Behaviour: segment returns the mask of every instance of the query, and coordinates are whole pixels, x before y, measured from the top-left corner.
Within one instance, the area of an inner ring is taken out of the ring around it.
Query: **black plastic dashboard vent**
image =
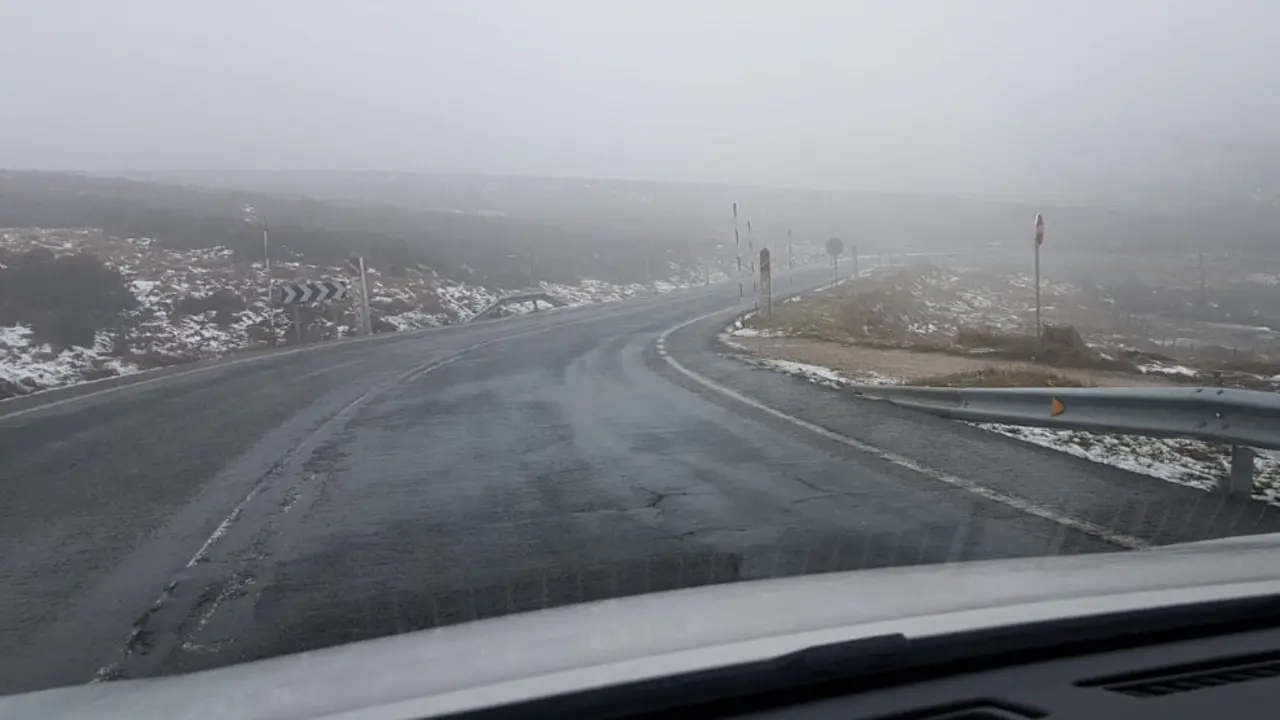
[[[1124,676],[1116,676],[1078,683],[1082,686],[1092,686],[1138,698],[1151,698],[1244,682],[1280,677],[1280,653],[1263,656],[1224,659],[1211,665],[1173,667]]]

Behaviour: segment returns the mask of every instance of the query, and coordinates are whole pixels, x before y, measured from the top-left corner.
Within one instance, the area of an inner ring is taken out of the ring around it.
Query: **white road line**
[[[185,565],[184,569],[190,569],[208,557],[212,548],[234,525],[250,502],[261,492],[276,469],[283,470],[300,449],[316,435],[326,432],[336,422],[353,413],[369,400],[399,385],[416,380],[427,374],[457,362],[470,352],[510,340],[536,335],[602,319],[597,317],[586,317],[538,328],[534,328],[469,345],[435,361],[415,367],[381,386],[370,389],[343,407],[321,425],[283,455],[234,507],[209,536]],[[144,629],[145,619],[134,625],[117,653],[118,657],[98,668],[90,682],[97,683],[112,679],[129,656],[129,647]],[[147,614],[153,612],[167,603],[178,581],[171,580],[151,606]],[[212,609],[201,617],[200,624],[207,623],[214,613]],[[58,403],[51,403],[40,407],[47,407]],[[88,396],[80,396],[72,399],[81,399]],[[149,382],[168,378],[157,378]],[[226,367],[227,363],[216,367]]]
[[[140,388],[157,383],[184,378],[216,370],[220,370],[248,363],[268,361],[301,353],[365,343],[400,340],[419,335],[466,328],[468,323],[464,323],[363,337],[341,339],[336,341],[322,342],[292,349],[233,359],[218,360],[212,364],[125,383],[120,385],[69,397],[10,412],[4,412],[4,403],[32,396],[23,395],[0,400],[0,422],[71,403],[89,400],[127,390]],[[599,303],[561,308],[556,310],[591,310],[609,306],[613,303]],[[535,332],[596,319],[590,318],[581,318],[535,330]],[[112,377],[61,387],[83,387],[116,379]],[[507,339],[524,336],[529,333],[520,333],[500,338]],[[513,317],[489,321],[485,324],[513,319]],[[480,346],[470,346],[460,352],[475,349]],[[49,392],[62,388],[50,388]]]
[[[1098,538],[1118,546],[1130,549],[1144,549],[1150,547],[1150,543],[1140,538],[1119,532],[1092,522],[1071,517],[1032,502],[926,466],[907,457],[844,435],[780,411],[723,386],[687,368],[672,357],[666,350],[666,340],[670,334],[692,324],[726,312],[722,310],[694,318],[664,331],[657,341],[658,354],[676,370],[697,383],[753,408],[816,434],[887,462],[910,470],[926,477],[961,489],[985,499],[1005,505],[1019,511]]]

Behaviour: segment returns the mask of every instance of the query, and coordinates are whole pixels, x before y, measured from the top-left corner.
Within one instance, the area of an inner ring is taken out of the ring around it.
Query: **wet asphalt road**
[[[961,425],[868,403],[718,355],[712,337],[729,315],[711,317],[673,332],[659,351],[658,336],[679,323],[732,306],[736,288],[710,288],[670,296],[327,347],[202,370],[14,413],[0,408],[0,692],[194,670],[371,637],[573,602],[718,582],[878,566],[1123,549],[1099,527],[1151,544],[1280,529],[1270,511],[1098,466]],[[662,352],[700,376],[794,416],[887,450],[888,456],[859,451],[709,388],[675,369]],[[1039,514],[1025,512],[891,460],[900,455],[1034,505]]]

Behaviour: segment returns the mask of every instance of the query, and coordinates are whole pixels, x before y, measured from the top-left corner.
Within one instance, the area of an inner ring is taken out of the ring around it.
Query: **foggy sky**
[[[1272,0],[884,0],[776,0],[334,0],[0,0],[0,167],[56,169],[371,169],[719,181],[974,194],[1012,192],[1056,174],[1136,173],[1150,178],[1179,171],[1180,149],[1275,137],[1280,84],[1280,4]]]

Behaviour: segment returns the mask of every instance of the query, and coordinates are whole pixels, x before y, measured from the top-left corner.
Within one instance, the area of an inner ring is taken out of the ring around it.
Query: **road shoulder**
[[[744,362],[716,338],[735,315],[731,311],[704,318],[674,330],[666,336],[662,350],[695,374],[778,411],[859,442],[913,460],[934,471],[960,477],[1059,514],[1159,545],[1243,534],[1280,531],[1280,510],[1254,501],[1243,502],[1126,471],[991,433],[979,428],[859,398],[844,390],[823,386]],[[745,414],[762,415],[742,403],[702,386],[663,364],[655,352],[655,368],[676,383]],[[762,416],[761,422],[777,422]]]

